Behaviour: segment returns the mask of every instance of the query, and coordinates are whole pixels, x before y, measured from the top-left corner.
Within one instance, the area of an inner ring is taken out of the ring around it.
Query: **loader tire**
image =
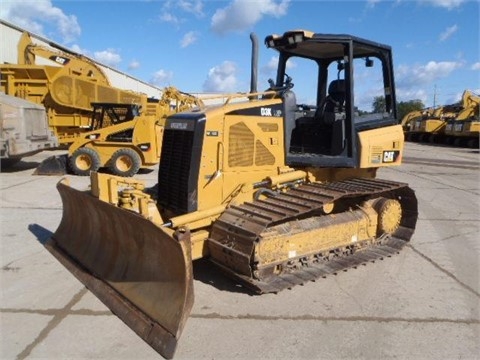
[[[89,175],[91,171],[97,171],[101,167],[101,163],[100,158],[97,152],[90,148],[83,147],[76,150],[70,158],[69,163],[71,169],[74,174],[81,176],[85,176]]]
[[[4,158],[0,160],[0,169],[7,169],[14,166],[16,164],[21,161],[21,158]]]
[[[109,164],[109,168],[111,172],[115,175],[125,177],[131,177],[137,173],[141,166],[141,159],[137,152],[131,149],[127,148],[122,148],[115,152],[110,160]]]

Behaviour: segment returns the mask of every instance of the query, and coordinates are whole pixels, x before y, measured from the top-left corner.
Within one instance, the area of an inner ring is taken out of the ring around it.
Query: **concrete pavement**
[[[297,359],[301,358],[346,359],[480,359],[480,243],[478,236],[480,229],[480,158],[478,150],[453,148],[407,143],[404,164],[398,168],[379,170],[379,177],[408,183],[416,191],[420,213],[416,231],[411,242],[399,255],[276,294],[253,296],[243,291],[202,260],[194,264],[195,304],[179,344],[175,359]],[[1,216],[0,259],[1,263],[0,326],[1,337],[0,359],[159,359],[159,355],[140,339],[101,303],[45,250],[42,244],[56,230],[61,218],[61,200],[54,186],[61,177],[31,176],[35,166],[52,152],[45,152],[25,159],[13,168],[0,174]],[[146,171],[138,176],[150,186],[156,183],[157,171]],[[84,190],[88,184],[88,178],[69,176],[72,186]]]

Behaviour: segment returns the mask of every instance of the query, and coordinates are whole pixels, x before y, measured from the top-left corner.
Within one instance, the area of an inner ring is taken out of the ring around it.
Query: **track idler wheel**
[[[379,234],[387,233],[388,234],[393,234],[399,227],[401,222],[402,216],[402,210],[401,205],[399,201],[395,199],[379,198],[381,199],[376,200],[373,206],[378,214],[378,230]]]

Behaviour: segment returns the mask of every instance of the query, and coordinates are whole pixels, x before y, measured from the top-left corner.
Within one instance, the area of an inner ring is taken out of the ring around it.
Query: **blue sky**
[[[432,106],[435,97],[436,105],[453,103],[459,99],[464,90],[468,89],[480,94],[480,74],[479,27],[480,7],[478,1],[451,0],[341,1],[249,0],[208,1],[204,0],[146,1],[30,0],[2,0],[0,18],[96,59],[103,63],[160,87],[172,85],[186,92],[230,92],[249,90],[251,45],[249,38],[250,32],[255,32],[260,39],[259,89],[268,88],[267,80],[275,75],[276,53],[263,47],[264,36],[294,29],[305,29],[321,33],[346,33],[393,46],[398,101],[421,99],[426,106]],[[302,96],[302,86],[294,78],[295,90]]]

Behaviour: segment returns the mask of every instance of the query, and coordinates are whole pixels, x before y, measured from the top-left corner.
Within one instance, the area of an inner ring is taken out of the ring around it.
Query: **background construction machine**
[[[19,98],[0,93],[0,150],[1,168],[9,167],[21,160],[24,156],[29,156],[44,150],[57,147],[58,143],[56,139],[49,128],[45,109],[42,105],[33,103]]]
[[[402,123],[406,136],[406,140],[454,145],[459,146],[468,146],[474,148],[478,147],[479,127],[479,109],[480,97],[469,90],[465,90],[463,94],[460,102],[454,104],[442,106],[435,109],[427,109],[420,111],[413,111],[404,116]]]
[[[201,104],[201,100],[192,96],[180,92],[172,86],[164,90],[161,100],[152,104],[146,103],[155,109],[145,112],[139,104],[93,103],[93,113],[89,132],[84,133],[71,143],[68,150],[69,167],[75,175],[88,175],[92,171],[97,171],[103,167],[108,167],[111,172],[116,175],[129,177],[137,173],[140,168],[156,165],[160,157],[162,136],[166,116],[172,113],[190,109]],[[53,166],[46,166],[48,172]],[[53,160],[47,159],[48,164]]]
[[[18,64],[0,64],[0,91],[8,95],[15,96],[34,103],[43,105],[47,112],[49,126],[53,131],[60,144],[67,145],[83,132],[89,131],[92,110],[91,102],[129,103],[142,104],[144,95],[111,86],[105,74],[94,62],[83,56],[64,49],[62,51],[34,44],[26,31],[20,39],[18,46]],[[37,56],[48,60],[49,65],[36,65],[35,60]]]
[[[158,164],[160,147],[158,126],[163,126],[165,117],[169,114],[196,106],[199,100],[172,87],[164,88],[160,100],[150,99],[144,94],[113,87],[100,67],[86,57],[65,49],[56,49],[34,44],[29,34],[24,32],[18,44],[18,64],[0,64],[0,91],[4,93],[45,107],[48,118],[48,125],[58,140],[60,146],[69,147],[68,161],[62,157],[52,157],[40,164],[34,173],[39,175],[65,174],[68,166],[76,175],[88,175],[89,171],[108,166],[116,175],[131,176],[141,167]],[[126,107],[138,107],[137,116],[122,124],[108,129],[113,123],[109,121],[92,121],[93,109],[93,103],[114,104],[122,104]],[[40,58],[52,65],[36,65],[36,58]],[[148,149],[139,147],[146,138],[150,145]],[[124,135],[117,135],[120,130]]]
[[[63,218],[56,232],[44,246],[143,339],[165,357],[172,358],[193,303],[193,260],[206,257],[225,273],[255,293],[275,292],[396,253],[411,239],[417,220],[417,202],[414,192],[404,183],[376,179],[377,168],[400,165],[404,146],[403,130],[397,119],[391,47],[348,35],[327,35],[298,30],[265,37],[265,45],[279,52],[277,76],[266,92],[256,91],[256,39],[253,35],[252,86],[249,93],[232,95],[222,106],[206,107],[169,116],[166,120],[158,176],[158,190],[153,201],[138,181],[93,172],[91,192],[77,191],[61,181],[57,186],[63,201]],[[300,82],[300,88],[316,89],[309,97],[316,100],[310,105],[297,103],[292,76],[285,75],[288,60],[311,70],[311,76]],[[386,108],[380,113],[364,112],[359,117],[355,109],[362,106],[360,90],[352,85],[362,83],[364,94],[375,94],[370,89],[382,88]],[[372,80],[371,84],[354,80],[358,77]]]
[[[479,148],[480,124],[480,96],[473,93],[472,91],[466,90],[462,96],[462,109],[454,119],[447,122],[445,129],[446,143],[449,144],[453,144],[457,146],[467,146],[471,148]]]
[[[134,104],[93,103],[92,130],[77,138],[69,147],[69,167],[75,175],[89,175],[91,171],[97,171],[102,167],[108,166],[113,174],[121,176],[133,176],[143,166],[151,166],[158,163],[161,146],[161,138],[163,127],[155,116],[141,115],[140,107]]]
[[[410,121],[411,126],[409,128],[406,135],[406,139],[409,141],[416,141],[434,143],[443,142],[447,121],[454,119],[461,110],[461,106],[457,104],[453,104],[449,105],[446,105],[433,109],[420,117],[416,117],[414,121]]]

